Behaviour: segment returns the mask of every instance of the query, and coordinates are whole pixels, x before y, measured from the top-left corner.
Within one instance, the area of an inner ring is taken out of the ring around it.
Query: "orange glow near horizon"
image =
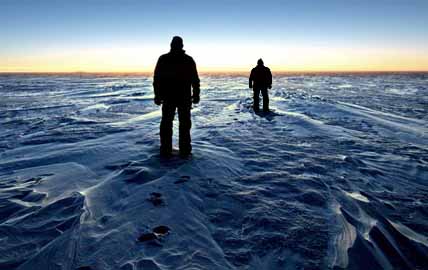
[[[347,72],[360,71],[364,72],[375,71],[383,72],[392,71],[428,71],[428,52],[401,49],[337,48],[305,47],[287,47],[273,46],[269,47],[251,46],[242,47],[238,46],[216,46],[204,44],[197,44],[188,49],[189,54],[193,56],[200,72],[210,72],[247,71],[254,66],[258,58],[262,57],[267,65],[274,71],[281,72],[327,72],[342,71]],[[147,47],[143,48],[110,48],[77,50],[69,50],[40,53],[36,55],[0,56],[0,72],[118,72],[152,72],[158,56],[168,50],[161,50],[157,47]]]

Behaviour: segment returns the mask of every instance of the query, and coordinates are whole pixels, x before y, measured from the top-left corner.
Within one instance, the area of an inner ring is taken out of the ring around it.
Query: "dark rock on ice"
[[[158,235],[163,236],[169,233],[170,229],[169,227],[162,225],[160,226],[156,226],[158,227],[153,228],[153,232]]]
[[[155,227],[152,230],[152,232],[146,232],[139,236],[138,239],[139,242],[143,242],[161,239],[161,238],[165,236],[170,232],[170,228],[166,226],[162,225]]]
[[[75,269],[78,270],[92,270],[95,269],[89,266],[82,266]]]
[[[144,233],[138,237],[138,241],[141,242],[143,242],[155,240],[157,239],[157,236],[153,233]]]

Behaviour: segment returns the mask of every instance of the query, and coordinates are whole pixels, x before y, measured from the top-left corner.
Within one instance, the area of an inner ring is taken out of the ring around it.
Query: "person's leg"
[[[175,114],[176,107],[175,105],[170,103],[165,102],[162,106],[162,117],[160,127],[160,143],[161,141],[160,151],[162,155],[170,155],[172,151],[172,144],[173,126],[173,122]]]
[[[261,92],[262,92],[263,100],[263,110],[264,112],[268,112],[269,110],[269,102],[268,89],[262,89]]]
[[[190,103],[188,104],[182,104],[178,106],[179,128],[179,150],[181,155],[188,155],[192,152],[191,139],[190,131],[191,129],[191,105]]]
[[[255,112],[258,112],[259,110],[259,103],[260,89],[253,88],[253,108]]]

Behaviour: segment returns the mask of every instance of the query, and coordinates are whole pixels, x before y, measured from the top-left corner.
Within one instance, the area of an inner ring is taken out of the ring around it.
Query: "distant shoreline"
[[[409,74],[428,74],[428,71],[278,71],[272,70],[274,75],[287,76],[306,75],[310,76],[333,75],[387,75],[400,74],[404,75]],[[0,76],[11,75],[34,76],[152,76],[154,72],[141,71],[143,72],[0,72]],[[202,75],[233,76],[247,76],[250,71],[200,71],[199,73]]]

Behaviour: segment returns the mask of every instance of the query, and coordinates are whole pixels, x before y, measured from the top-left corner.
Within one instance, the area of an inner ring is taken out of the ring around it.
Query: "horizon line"
[[[141,70],[143,71],[0,71],[0,75],[58,75],[106,75],[110,74],[115,75],[146,75],[153,74],[153,71],[147,71]],[[428,70],[272,70],[273,74],[329,74],[379,74],[410,73],[428,73]],[[202,74],[236,74],[249,73],[249,70],[241,70],[233,69],[231,70],[201,70],[197,73]]]

